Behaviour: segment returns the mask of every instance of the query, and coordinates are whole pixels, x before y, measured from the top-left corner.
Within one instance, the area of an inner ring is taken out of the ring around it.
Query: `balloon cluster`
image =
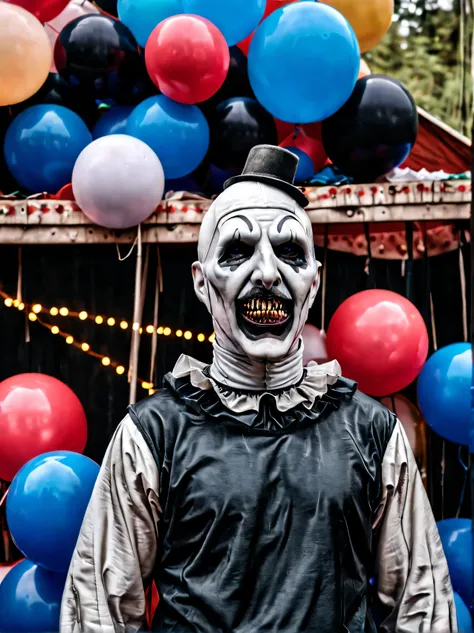
[[[78,398],[66,385],[51,377],[39,374],[22,374],[0,382],[0,477],[12,482],[7,495],[7,523],[13,539],[25,559],[10,570],[0,584],[0,632],[41,631],[59,631],[59,610],[68,568],[83,519],[99,470],[98,464],[79,453],[85,448],[87,436],[87,424],[84,412]]]
[[[309,1],[277,0],[97,0],[10,0],[0,3],[0,106],[9,106],[0,115],[0,135],[4,136],[4,157],[10,173],[25,192],[46,192],[54,194],[71,181],[77,202],[93,221],[115,229],[136,225],[154,210],[164,193],[185,182],[206,194],[219,193],[226,178],[242,169],[250,148],[259,143],[280,144],[293,150],[301,159],[296,182],[305,183],[330,160],[356,179],[375,178],[403,161],[415,140],[417,123],[414,101],[401,84],[384,76],[372,76],[359,54],[377,45],[392,22],[393,0],[368,0],[361,4],[346,0]],[[143,143],[157,156],[154,161]],[[144,192],[150,181],[156,184]]]

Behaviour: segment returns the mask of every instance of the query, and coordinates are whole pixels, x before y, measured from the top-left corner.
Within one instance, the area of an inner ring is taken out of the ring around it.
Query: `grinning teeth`
[[[267,309],[267,304],[265,300],[262,300],[262,307],[263,311],[266,311]]]

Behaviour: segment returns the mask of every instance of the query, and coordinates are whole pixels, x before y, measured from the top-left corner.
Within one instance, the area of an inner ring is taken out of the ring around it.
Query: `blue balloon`
[[[265,11],[266,4],[266,0],[182,0],[184,13],[199,15],[209,20],[217,26],[224,36],[229,46],[235,45],[248,36],[255,30],[262,19]]]
[[[14,541],[22,553],[33,562],[53,571],[64,572],[68,569],[85,513],[100,467],[86,456],[66,451],[57,451],[43,454],[33,459],[20,469],[12,482],[7,499],[7,522]]]
[[[11,123],[5,136],[4,153],[9,170],[20,185],[33,192],[47,192],[54,193],[71,181],[73,168],[77,158],[81,152],[92,140],[92,136],[83,120],[74,112],[60,105],[42,104],[30,107],[19,114]]]
[[[456,343],[443,348],[434,353],[428,360],[419,375],[417,389],[419,406],[426,421],[433,429],[437,433],[446,439],[456,443],[470,445],[471,405],[472,364],[471,344],[466,343]]]
[[[438,528],[448,565],[454,591],[458,593],[466,604],[471,604],[473,597],[473,559],[472,536],[472,523],[470,519],[458,519],[452,518],[438,522]]]
[[[291,146],[284,147],[299,157],[299,161],[295,179],[295,184],[302,184],[306,182],[311,179],[314,175],[315,171],[314,165],[312,160],[308,154],[299,148]]]
[[[259,27],[251,43],[248,58],[249,79],[257,99],[274,117],[289,123],[309,123],[324,120],[341,108],[351,95],[357,80],[360,62],[359,46],[353,30],[342,14],[325,3],[303,1],[287,5],[269,15]]]
[[[0,633],[52,633],[59,630],[60,607],[67,574],[52,572],[36,565],[28,560],[24,560],[13,567],[0,584]]]
[[[210,191],[213,195],[222,193],[224,187],[224,183],[233,176],[236,175],[235,174],[222,169],[211,164],[209,171],[209,183]]]
[[[132,32],[140,46],[144,48],[151,33],[160,22],[174,15],[184,13],[182,6],[182,0],[118,0],[117,5],[117,9],[119,18]]]
[[[158,156],[162,164],[166,179],[175,179],[188,175],[198,167],[205,157],[209,147],[209,127],[205,116],[197,106],[191,105],[184,105],[173,101],[164,95],[159,95],[147,98],[134,109],[128,119],[127,126],[127,134],[136,137],[148,144]]]
[[[474,633],[472,618],[469,609],[458,594],[454,592],[454,598],[457,616],[458,629],[458,633]]]
[[[94,127],[92,131],[92,136],[94,140],[101,137],[113,134],[125,134],[128,117],[134,109],[134,106],[115,106],[106,110]]]
[[[171,191],[175,192],[182,191],[193,193],[197,193],[201,191],[201,188],[197,184],[195,180],[189,176],[182,177],[184,178],[166,180],[164,192],[165,194]]]

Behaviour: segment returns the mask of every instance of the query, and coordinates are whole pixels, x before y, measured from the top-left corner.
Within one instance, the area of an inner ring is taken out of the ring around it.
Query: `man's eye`
[[[220,259],[220,263],[231,263],[245,259],[249,258],[252,254],[253,250],[250,246],[241,241],[233,241],[226,247]]]
[[[300,264],[305,263],[305,259],[303,251],[298,245],[289,242],[281,245],[276,248],[276,253],[279,258]]]

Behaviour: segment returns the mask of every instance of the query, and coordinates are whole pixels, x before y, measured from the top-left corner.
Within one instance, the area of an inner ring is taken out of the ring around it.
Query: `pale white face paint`
[[[285,358],[298,341],[319,286],[318,264],[315,258],[311,223],[305,212],[290,196],[276,188],[254,182],[240,182],[227,189],[218,197],[205,217],[201,229],[199,244],[199,261],[192,264],[196,295],[207,307],[213,317],[217,342],[223,348],[236,353],[243,353],[254,360],[277,361]],[[263,305],[270,307],[265,313]]]

